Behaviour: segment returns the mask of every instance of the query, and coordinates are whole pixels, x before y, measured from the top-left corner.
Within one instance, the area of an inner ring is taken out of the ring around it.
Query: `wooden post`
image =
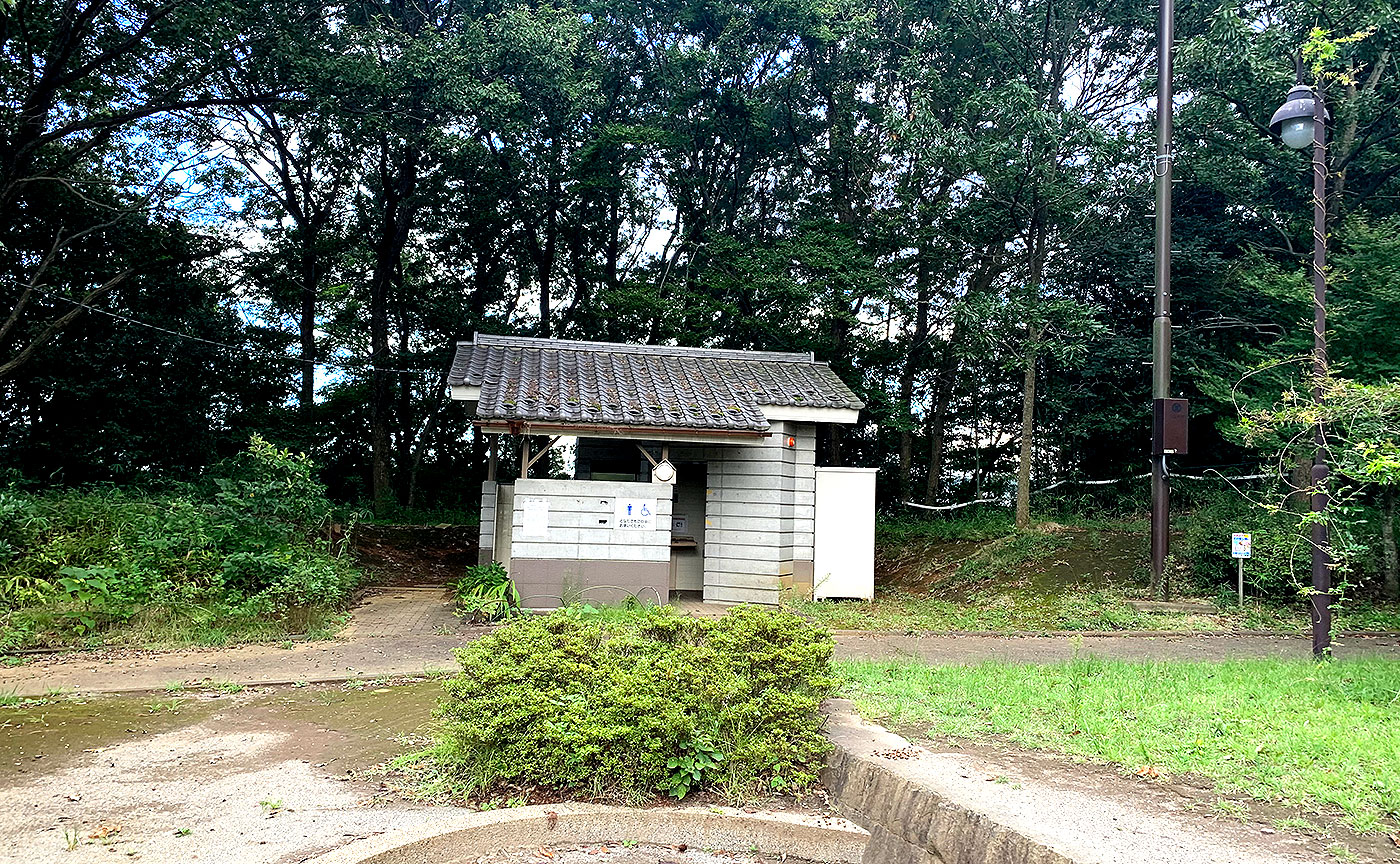
[[[520,479],[528,479],[529,470],[531,462],[530,444],[528,436],[521,435],[521,458]]]
[[[497,479],[498,457],[498,443],[499,435],[490,435],[488,444],[489,448],[488,454],[487,481],[494,481]]]

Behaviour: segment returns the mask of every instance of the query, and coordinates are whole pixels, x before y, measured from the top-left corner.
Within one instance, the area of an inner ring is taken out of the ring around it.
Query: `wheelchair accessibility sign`
[[[656,530],[656,509],[657,503],[655,499],[618,498],[616,502],[614,528],[628,530]]]

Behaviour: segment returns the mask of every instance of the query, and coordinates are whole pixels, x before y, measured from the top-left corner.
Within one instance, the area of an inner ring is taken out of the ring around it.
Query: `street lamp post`
[[[1328,115],[1321,81],[1316,89],[1299,82],[1289,93],[1284,104],[1272,115],[1270,129],[1289,147],[1301,150],[1312,144],[1313,202],[1313,230],[1314,248],[1312,266],[1314,298],[1313,400],[1320,405],[1323,399],[1322,386],[1328,367],[1326,348],[1326,200],[1327,158],[1326,129]],[[1321,658],[1330,654],[1331,600],[1331,561],[1329,532],[1325,514],[1329,504],[1328,481],[1328,457],[1324,422],[1319,418],[1314,435],[1315,453],[1311,476],[1311,570],[1313,590],[1310,599],[1314,656]]]

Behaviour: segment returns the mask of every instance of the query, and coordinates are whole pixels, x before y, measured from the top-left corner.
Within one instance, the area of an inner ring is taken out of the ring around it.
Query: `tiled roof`
[[[769,428],[761,406],[801,406],[817,408],[859,409],[864,405],[829,367],[808,354],[742,351],[570,341],[477,334],[473,342],[458,343],[448,384],[481,387],[477,415],[480,420],[542,422],[560,425],[608,425],[761,432]]]

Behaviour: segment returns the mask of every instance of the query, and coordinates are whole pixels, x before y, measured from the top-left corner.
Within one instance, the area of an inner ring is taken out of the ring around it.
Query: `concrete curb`
[[[855,864],[861,860],[870,835],[847,820],[783,812],[748,813],[733,808],[695,807],[638,809],[584,804],[562,803],[482,812],[449,811],[441,817],[415,827],[360,840],[308,860],[316,864],[466,864],[479,857],[506,848],[627,841],[666,846],[683,844],[699,849],[772,852],[836,864]]]
[[[859,719],[848,700],[833,699],[824,704],[828,714],[828,737],[835,746],[820,777],[842,813],[872,833],[864,860],[868,864],[1076,864],[1075,861],[977,811],[949,799],[898,770],[898,760],[906,759],[919,750],[907,741],[877,725]]]
[[[1175,796],[1140,790],[1108,789],[1042,768],[1023,773],[1013,762],[993,761],[965,752],[932,752],[857,716],[848,700],[827,701],[827,737],[835,746],[820,777],[840,812],[872,833],[863,864],[1135,864],[1148,861],[1164,864],[1301,864],[1318,860],[1305,854],[1298,841],[1279,835],[1264,835],[1243,823],[1206,820],[1185,810]]]

